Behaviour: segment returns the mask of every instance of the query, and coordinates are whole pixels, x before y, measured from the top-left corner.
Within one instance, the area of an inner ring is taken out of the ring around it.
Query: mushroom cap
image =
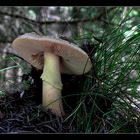
[[[85,73],[86,73],[91,69],[92,65],[90,60],[87,54],[80,48],[75,44],[69,42],[65,40],[59,39],[61,38],[57,38],[46,36],[41,36],[34,33],[27,33],[25,34],[20,36],[13,41],[12,46],[17,52],[19,56],[20,56],[33,66],[40,70],[43,69],[44,61],[44,52],[50,52],[56,54],[60,59],[60,69],[61,73],[70,74],[74,74],[79,75]]]

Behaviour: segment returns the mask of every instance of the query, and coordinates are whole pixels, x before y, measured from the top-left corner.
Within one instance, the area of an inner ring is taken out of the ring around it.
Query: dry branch
[[[33,23],[40,24],[51,24],[55,23],[60,24],[68,24],[66,23],[72,24],[76,24],[82,22],[92,22],[98,20],[100,20],[103,15],[104,17],[105,12],[104,11],[100,13],[101,14],[94,17],[91,19],[92,18],[88,19],[79,19],[67,20],[61,21],[63,20],[58,21],[60,20],[46,21],[37,21],[21,15],[16,14],[12,14],[7,12],[0,11],[0,15],[7,16],[14,18],[16,18],[28,21]],[[115,8],[113,7],[111,8],[106,12],[109,12]]]

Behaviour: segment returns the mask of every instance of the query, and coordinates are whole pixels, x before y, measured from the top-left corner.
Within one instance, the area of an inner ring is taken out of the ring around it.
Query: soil
[[[71,122],[65,122],[60,118],[54,114],[49,111],[44,111],[41,105],[36,103],[34,96],[27,92],[25,92],[21,99],[20,94],[21,93],[15,93],[11,95],[8,95],[8,94],[4,97],[0,99],[0,133],[72,133],[76,132],[74,127],[72,126]]]
[[[63,120],[54,114],[49,110],[47,111],[43,109],[41,105],[42,99],[42,82],[40,78],[42,71],[37,71],[34,67],[29,75],[23,75],[22,79],[26,81],[30,81],[29,78],[32,78],[34,82],[31,84],[29,89],[25,91],[18,92],[13,94],[6,93],[5,97],[0,98],[0,133],[75,133],[79,132],[75,129],[74,121],[73,119],[69,119],[66,121],[64,121],[67,116],[71,113],[76,106],[77,100],[77,96],[70,96],[63,101],[64,109],[66,114],[67,114],[65,118]],[[75,94],[80,91],[81,84],[81,77],[68,75],[62,75],[62,81],[63,85],[62,96],[66,96],[68,95]]]

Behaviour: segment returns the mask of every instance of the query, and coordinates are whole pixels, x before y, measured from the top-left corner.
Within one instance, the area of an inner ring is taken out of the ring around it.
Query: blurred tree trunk
[[[37,22],[44,21],[44,8],[46,9],[46,7],[41,6],[43,7],[37,7],[36,11],[37,13],[36,20]],[[38,26],[38,30],[40,33],[44,33],[43,29],[41,25]]]

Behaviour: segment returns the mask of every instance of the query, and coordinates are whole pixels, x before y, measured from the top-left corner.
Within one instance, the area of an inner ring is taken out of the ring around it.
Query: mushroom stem
[[[60,68],[59,64],[60,64],[58,56],[52,53],[44,52],[44,62],[43,75],[42,73],[41,77],[43,81],[43,106],[45,109],[49,109],[54,113],[61,117],[64,116],[65,113],[64,112],[62,101],[61,95],[62,87],[63,86],[61,80]]]

